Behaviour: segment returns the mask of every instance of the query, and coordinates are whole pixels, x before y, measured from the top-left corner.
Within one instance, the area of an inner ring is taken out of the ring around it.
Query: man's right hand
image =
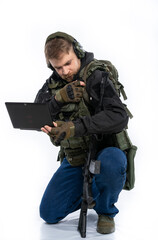
[[[62,103],[67,102],[65,103],[70,102],[79,102],[81,99],[82,98],[85,84],[84,82],[77,80],[76,81],[66,84],[63,88],[57,91],[56,94],[55,99],[59,102],[64,102]]]

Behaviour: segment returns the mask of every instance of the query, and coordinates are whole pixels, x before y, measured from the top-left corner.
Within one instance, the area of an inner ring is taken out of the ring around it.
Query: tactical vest
[[[78,166],[84,164],[87,154],[89,147],[90,136],[83,136],[81,137],[72,137],[68,139],[61,141],[60,145],[60,149],[58,157],[60,161],[61,163],[63,159],[65,157],[66,157],[69,163],[73,166]],[[83,99],[78,103],[69,103],[63,106],[59,114],[59,120],[63,121],[67,120],[71,121],[81,117],[90,115],[90,113],[85,103],[87,100],[87,95],[86,90],[83,95]],[[62,82],[57,82],[52,79],[51,78],[51,83],[47,86],[51,89],[52,95],[56,95],[56,91],[60,89],[66,85],[66,83]],[[54,145],[55,145],[52,137],[51,140]],[[67,119],[65,119],[65,115],[66,116],[68,115]]]

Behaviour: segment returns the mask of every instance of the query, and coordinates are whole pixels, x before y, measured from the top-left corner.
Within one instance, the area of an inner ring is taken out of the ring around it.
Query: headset
[[[55,38],[60,38],[60,37],[65,39],[71,42],[73,46],[74,51],[78,58],[80,59],[84,58],[85,54],[85,51],[84,50],[78,41],[70,35],[66,33],[62,32],[56,32],[54,33],[49,35],[46,40],[45,45],[51,40]],[[53,70],[54,70],[50,63],[48,63],[48,67],[52,69]]]

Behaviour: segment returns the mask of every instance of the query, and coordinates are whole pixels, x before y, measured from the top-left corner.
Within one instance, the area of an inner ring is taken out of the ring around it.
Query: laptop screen
[[[10,102],[6,102],[5,104],[7,108],[10,118],[14,128],[17,128],[27,130],[36,130],[40,131],[41,127],[42,127],[45,125],[53,126],[52,121],[49,109],[48,104],[42,103],[28,103]]]

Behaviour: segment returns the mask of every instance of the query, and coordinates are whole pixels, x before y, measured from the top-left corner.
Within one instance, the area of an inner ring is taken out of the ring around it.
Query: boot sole
[[[104,227],[103,228],[99,227],[101,228],[97,228],[97,232],[101,234],[109,234],[114,232],[115,231],[115,227],[111,228],[111,229]]]

